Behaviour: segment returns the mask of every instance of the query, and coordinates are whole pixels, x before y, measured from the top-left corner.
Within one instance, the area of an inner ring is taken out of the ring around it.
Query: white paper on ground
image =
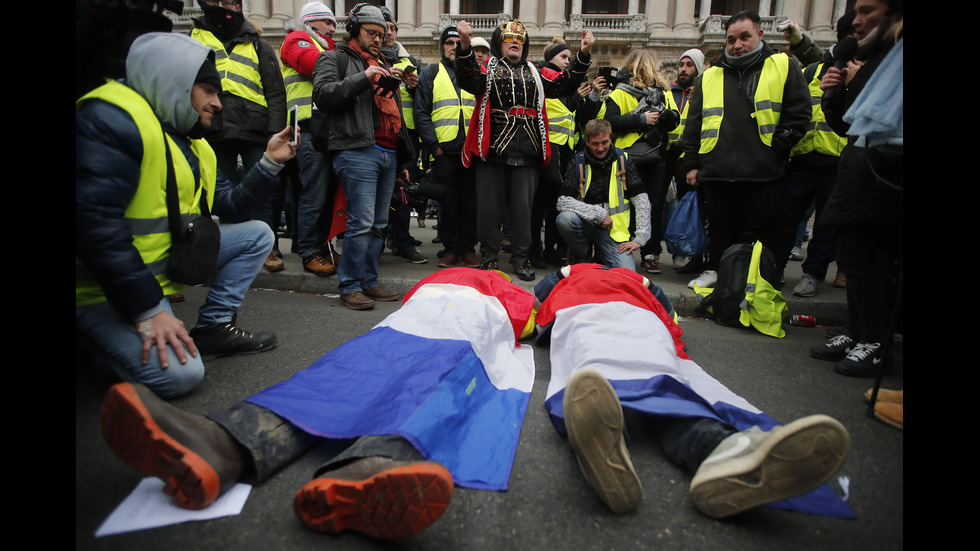
[[[251,485],[238,483],[221,496],[207,508],[195,511],[181,508],[173,504],[170,497],[163,493],[163,480],[151,477],[143,479],[130,495],[116,508],[96,531],[96,537],[129,532],[192,521],[207,520],[240,514],[251,490]]]

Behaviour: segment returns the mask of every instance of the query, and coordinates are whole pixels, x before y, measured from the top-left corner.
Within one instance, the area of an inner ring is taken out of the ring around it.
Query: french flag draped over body
[[[533,350],[516,342],[531,315],[535,297],[494,272],[454,267],[424,278],[405,296],[404,305],[368,333],[341,345],[286,381],[265,390],[246,400],[271,410],[311,434],[332,438],[398,434],[412,443],[425,458],[445,465],[459,486],[481,489],[506,490],[534,378]]]
[[[624,407],[652,415],[677,418],[706,417],[729,423],[741,431],[756,425],[766,431],[780,424],[709,375],[685,354],[681,330],[641,281],[643,277],[631,271],[618,269],[606,270],[582,266],[556,285],[539,310],[536,320],[539,325],[551,324],[551,378],[547,392],[545,405],[556,428],[562,435],[566,433],[562,407],[564,391],[572,372],[586,368],[595,369],[610,381]],[[826,484],[808,494],[766,505],[771,507],[844,518],[855,518],[854,511]]]

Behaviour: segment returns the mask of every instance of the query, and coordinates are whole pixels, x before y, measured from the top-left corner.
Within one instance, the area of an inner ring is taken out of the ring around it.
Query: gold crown
[[[519,35],[526,35],[526,28],[522,23],[515,19],[515,20],[505,22],[500,25],[499,28],[503,33],[507,33]]]

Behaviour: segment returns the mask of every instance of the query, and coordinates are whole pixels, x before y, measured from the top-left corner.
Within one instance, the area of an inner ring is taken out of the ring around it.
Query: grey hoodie
[[[146,99],[159,119],[176,130],[179,135],[186,136],[201,118],[191,103],[191,91],[201,66],[210,55],[213,61],[213,49],[185,35],[170,33],[148,33],[137,38],[132,45],[126,61],[127,79],[129,86]]]

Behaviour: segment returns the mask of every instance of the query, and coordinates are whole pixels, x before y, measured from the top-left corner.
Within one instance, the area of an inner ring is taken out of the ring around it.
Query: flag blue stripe
[[[400,434],[413,443],[423,456],[447,467],[459,485],[472,488],[501,490],[506,489],[529,394],[518,390],[499,391],[489,380],[482,363],[467,341],[423,338],[385,327],[379,327],[325,354],[306,370],[247,399],[252,403],[271,410],[311,434],[333,438],[350,438],[358,436]]]

